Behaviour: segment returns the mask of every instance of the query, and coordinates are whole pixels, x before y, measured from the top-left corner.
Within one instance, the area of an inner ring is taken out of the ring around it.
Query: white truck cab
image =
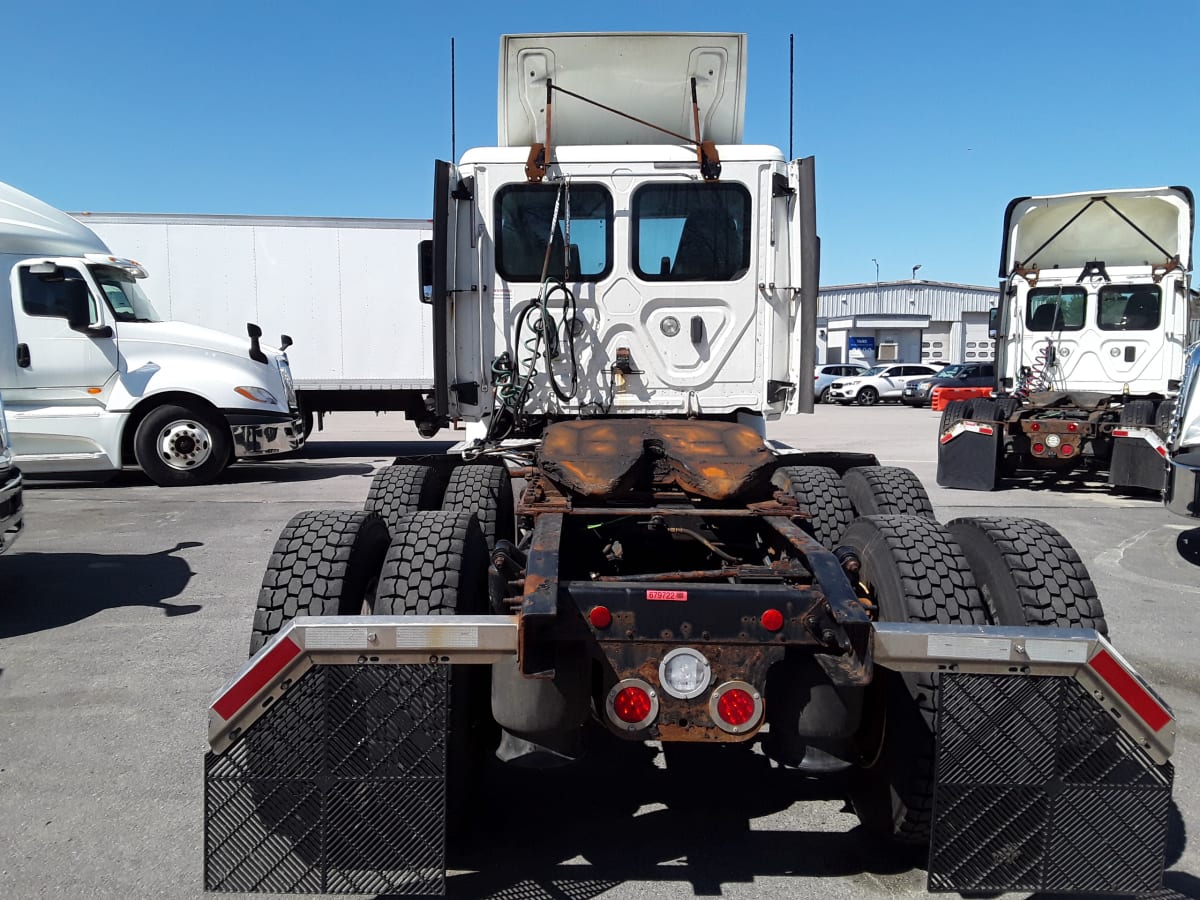
[[[138,283],[148,273],[135,262],[114,256],[96,235],[73,218],[12,187],[0,184],[0,341],[10,349],[0,360],[0,390],[5,398],[16,460],[27,473],[77,473],[115,470],[135,462],[160,486],[200,484],[212,481],[235,459],[295,450],[303,441],[286,354],[260,344],[258,326],[248,325],[249,341],[184,323],[161,320]]]
[[[459,162],[436,165],[433,235],[424,269],[426,299],[434,305],[435,412],[443,423],[456,418],[485,424],[490,439],[534,433],[546,420],[583,415],[706,416],[755,424],[811,404],[812,341],[792,339],[794,330],[815,324],[817,258],[811,160],[788,161],[775,147],[741,144],[745,96],[745,48],[743,35],[567,35],[505,36],[501,50],[499,147],[470,149]],[[630,97],[624,72],[613,72],[613,40],[624,42],[623,58],[641,83],[655,86]],[[640,119],[636,121],[582,99],[579,94]]]
[[[1188,338],[1190,253],[1195,208],[1190,190],[1181,186],[1017,198],[1008,205],[1000,274],[1005,283],[1000,317],[1003,337],[998,346],[998,369],[1002,388],[1030,392],[1058,390],[1163,398],[1176,394]]]

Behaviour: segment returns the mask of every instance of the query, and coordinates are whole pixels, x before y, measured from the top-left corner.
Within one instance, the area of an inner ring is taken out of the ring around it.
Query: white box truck
[[[309,431],[316,416],[335,411],[401,411],[419,423],[432,417],[426,399],[433,391],[431,308],[419,302],[418,244],[431,236],[429,220],[341,218],[78,213],[76,217],[108,242],[141,259],[152,273],[149,284],[159,307],[168,317],[226,331],[240,329],[247,320],[257,322],[269,333],[285,328],[296,340],[290,356],[298,398]]]
[[[16,461],[26,473],[69,473],[111,471],[134,462],[159,486],[202,484],[214,480],[235,459],[290,451],[302,445],[301,423],[285,352],[260,344],[261,328],[242,319],[249,340],[161,317],[141,287],[147,271],[135,261],[113,255],[103,240],[72,217],[8,185],[0,184],[0,289],[0,340],[9,350],[0,357],[0,387],[7,409]],[[285,337],[280,342],[284,351],[291,340]]]

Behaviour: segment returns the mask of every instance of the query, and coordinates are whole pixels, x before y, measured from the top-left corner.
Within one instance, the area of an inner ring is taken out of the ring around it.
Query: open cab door
[[[788,236],[787,245],[790,269],[790,284],[793,297],[789,316],[790,331],[788,347],[788,378],[796,387],[790,393],[785,410],[788,414],[813,413],[813,375],[816,363],[816,345],[819,296],[820,241],[816,230],[814,157],[793,160],[788,167],[788,186],[791,191],[788,204]]]

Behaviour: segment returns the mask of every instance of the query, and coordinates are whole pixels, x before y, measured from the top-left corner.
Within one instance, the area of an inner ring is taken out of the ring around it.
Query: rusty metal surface
[[[752,428],[734,423],[687,420],[591,419],[556,423],[547,428],[537,463],[543,473],[570,493],[589,498],[611,498],[641,490],[677,487],[690,495],[714,501],[726,501],[764,490],[774,465],[776,456]]]
[[[519,625],[518,655],[521,672],[530,677],[552,678],[554,674],[554,641],[540,638],[538,632],[547,633],[553,628],[558,616],[559,554],[562,534],[563,516],[559,514],[545,514],[537,518],[528,555]]]

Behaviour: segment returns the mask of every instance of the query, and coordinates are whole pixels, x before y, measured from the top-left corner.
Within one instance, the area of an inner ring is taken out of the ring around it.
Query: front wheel
[[[873,388],[868,386],[860,389],[856,398],[858,404],[862,406],[870,406],[876,404],[879,399],[879,392]]]
[[[167,403],[150,411],[137,426],[133,442],[135,459],[147,476],[159,486],[187,486],[208,484],[215,480],[231,460],[232,440],[227,424],[215,413]]]

